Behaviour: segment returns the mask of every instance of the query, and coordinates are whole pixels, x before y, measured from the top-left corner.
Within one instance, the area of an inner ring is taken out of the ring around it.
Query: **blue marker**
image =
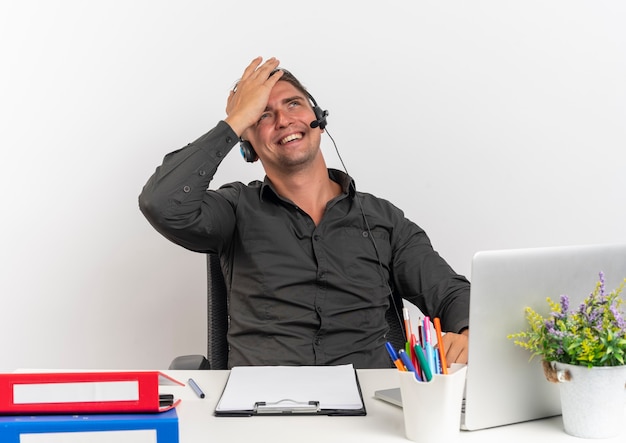
[[[402,363],[393,346],[390,342],[386,342],[385,345],[391,359],[397,368],[401,371],[405,371],[405,369]]]
[[[423,381],[418,372],[413,365],[411,361],[411,359],[408,355],[404,350],[400,350],[398,354],[404,365],[407,369],[408,371],[413,372],[415,376],[418,381]]]

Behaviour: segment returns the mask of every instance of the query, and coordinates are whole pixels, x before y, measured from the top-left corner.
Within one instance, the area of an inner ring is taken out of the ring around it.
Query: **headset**
[[[323,131],[327,124],[328,111],[321,108],[311,94],[305,91],[308,98],[312,104],[315,116],[315,120],[310,123],[310,128],[315,128],[319,127]],[[240,143],[240,152],[245,161],[251,163],[258,160],[258,156],[250,142],[240,138],[239,145]]]

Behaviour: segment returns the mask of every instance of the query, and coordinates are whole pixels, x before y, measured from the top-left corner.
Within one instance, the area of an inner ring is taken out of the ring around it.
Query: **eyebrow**
[[[283,99],[281,102],[281,104],[285,104],[290,102],[294,100],[305,100],[305,97],[301,95],[296,95]],[[270,107],[266,106],[265,110],[263,111],[267,111],[270,110]]]

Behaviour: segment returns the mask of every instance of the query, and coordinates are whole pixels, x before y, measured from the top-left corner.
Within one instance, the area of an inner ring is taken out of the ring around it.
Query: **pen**
[[[436,368],[435,364],[434,351],[431,340],[430,333],[430,317],[426,316],[424,319],[424,344],[423,342],[426,358],[432,373],[436,372],[435,368]]]
[[[191,387],[198,396],[198,397],[202,399],[205,398],[205,394],[204,393],[194,380],[191,378],[189,378],[188,382]]]
[[[445,356],[445,350],[443,346],[442,335],[440,320],[437,316],[434,319],[434,324],[437,337],[437,343],[439,354],[441,365],[441,369],[443,374],[448,374],[447,366],[447,362]]]
[[[403,350],[400,350],[399,353],[400,358],[408,371],[413,372],[415,376],[418,381],[423,381],[419,374],[413,365],[410,358],[407,353]]]
[[[422,321],[421,319],[418,325],[418,335],[417,337],[418,341],[423,348],[424,343],[423,330],[423,326]]]
[[[438,349],[434,349],[434,351],[433,353],[435,362],[434,373],[438,374],[442,374],[440,358],[440,353],[439,355]]]
[[[414,366],[418,372],[420,371],[419,362],[416,355],[414,351],[414,346],[417,345],[417,340],[415,334],[411,334],[411,339],[409,348],[410,349],[406,352],[410,354],[412,362]]]
[[[385,345],[388,353],[391,359],[397,368],[401,371],[405,371],[405,369],[393,346],[390,342],[386,342]]]
[[[432,373],[431,371],[428,363],[422,349],[418,344],[414,348],[415,352],[417,355],[418,360],[420,361],[421,367],[422,370],[426,379],[426,381],[430,381],[432,378]]]

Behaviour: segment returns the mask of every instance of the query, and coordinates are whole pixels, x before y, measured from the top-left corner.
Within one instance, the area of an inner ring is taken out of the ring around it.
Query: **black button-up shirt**
[[[143,189],[139,201],[141,210],[156,229],[173,242],[193,251],[217,253],[221,256],[229,297],[229,366],[248,365],[324,365],[352,363],[358,368],[390,367],[390,360],[384,347],[388,327],[384,315],[390,304],[390,289],[415,304],[427,315],[441,318],[443,330],[457,332],[468,326],[469,282],[455,272],[433,249],[426,233],[388,201],[355,190],[353,180],[343,172],[329,169],[329,177],[342,186],[343,193],[328,203],[322,219],[317,226],[309,216],[290,201],[277,194],[270,181],[227,184],[216,190],[207,189],[222,159],[238,142],[237,136],[225,122],[220,122],[214,129],[186,147],[167,155]]]

